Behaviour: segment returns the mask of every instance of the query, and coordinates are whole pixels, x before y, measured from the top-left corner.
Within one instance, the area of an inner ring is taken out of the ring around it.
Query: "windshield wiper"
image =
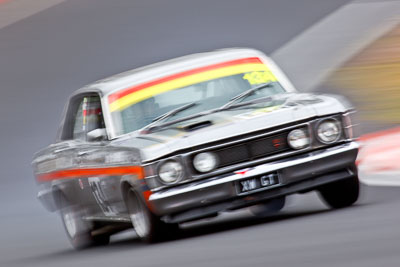
[[[148,124],[147,126],[142,129],[144,130],[150,130],[153,128],[158,126],[160,122],[179,113],[192,107],[198,105],[198,103],[196,102],[193,102],[189,103],[174,109],[163,114],[157,117],[152,120],[152,123]]]
[[[163,120],[167,118],[175,115],[180,112],[188,109],[198,104],[197,102],[192,102],[187,104],[186,104],[180,107],[176,108],[161,115],[153,119],[152,122],[155,122]]]
[[[219,108],[222,110],[227,108],[231,106],[238,101],[248,96],[253,94],[257,91],[261,89],[263,89],[267,87],[269,87],[273,84],[270,82],[268,83],[262,84],[258,86],[251,88],[238,95],[237,95],[230,99],[230,101],[221,107]]]

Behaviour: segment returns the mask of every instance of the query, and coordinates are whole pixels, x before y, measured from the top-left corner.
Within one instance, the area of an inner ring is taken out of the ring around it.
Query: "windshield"
[[[146,84],[124,90],[111,95],[108,98],[115,135],[122,135],[142,128],[151,123],[158,117],[162,116],[176,109],[180,111],[166,117],[164,121],[171,121],[175,120],[209,110],[218,108],[229,102],[233,98],[249,89],[265,83],[271,84],[237,101],[240,103],[250,101],[254,99],[286,92],[265,64],[259,60],[255,63],[253,62],[218,68],[185,76],[170,80],[163,78],[161,82],[154,81],[146,88]],[[195,104],[181,110],[179,108],[194,102]]]

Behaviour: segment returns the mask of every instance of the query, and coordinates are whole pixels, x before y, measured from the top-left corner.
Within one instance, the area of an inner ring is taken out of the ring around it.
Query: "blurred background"
[[[199,1],[167,0],[0,0],[0,157],[0,266],[104,266],[112,264],[119,266],[202,266],[206,264],[216,266],[278,266],[378,266],[399,266],[398,246],[400,238],[398,209],[400,202],[400,91],[400,1],[370,0],[279,0],[205,0]],[[184,229],[185,236],[173,241],[147,246],[136,240],[134,232],[116,238],[110,246],[77,252],[70,247],[57,215],[48,213],[36,199],[36,187],[30,164],[33,153],[54,141],[63,106],[71,93],[86,84],[122,71],[187,54],[207,51],[226,47],[252,47],[269,54],[287,74],[299,91],[346,95],[358,110],[361,150],[358,161],[363,185],[363,194],[358,205],[344,210],[330,211],[312,194],[292,198],[282,214],[263,220],[253,218],[245,211],[189,226]]]

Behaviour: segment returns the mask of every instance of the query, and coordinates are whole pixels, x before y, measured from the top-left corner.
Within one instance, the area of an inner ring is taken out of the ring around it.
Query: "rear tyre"
[[[332,208],[343,208],[351,205],[355,203],[359,196],[359,180],[357,174],[355,176],[341,180],[325,185],[319,189],[320,194],[325,202]]]
[[[273,199],[272,199],[266,202],[255,205],[251,207],[250,208],[251,213],[255,216],[261,218],[263,218],[274,214],[278,212],[284,207],[285,203],[285,196]]]
[[[175,237],[178,233],[180,227],[176,224],[167,224],[163,222],[149,210],[143,199],[131,187],[127,193],[126,198],[126,202],[130,218],[133,226],[139,238],[144,242],[151,243]]]
[[[72,246],[76,249],[82,249],[94,246],[107,245],[110,241],[110,236],[106,234],[92,236],[92,232],[94,229],[93,223],[86,221],[82,220],[83,214],[82,209],[78,206],[69,204],[65,197],[61,197],[61,201],[62,207],[60,211],[61,219],[68,238]]]

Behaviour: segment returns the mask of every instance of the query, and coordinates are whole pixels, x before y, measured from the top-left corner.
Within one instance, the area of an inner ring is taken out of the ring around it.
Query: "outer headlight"
[[[310,139],[305,129],[294,129],[296,130],[292,130],[288,135],[287,139],[290,146],[295,149],[301,149],[307,147],[310,143]]]
[[[196,155],[193,160],[193,165],[196,170],[200,172],[208,172],[216,168],[218,163],[218,161],[217,156],[213,153],[208,152],[204,152]]]
[[[164,183],[169,184],[177,182],[178,180],[182,178],[183,174],[183,169],[181,164],[176,161],[171,160],[164,163],[159,167],[158,174],[159,177]]]
[[[340,122],[334,119],[326,119],[319,124],[317,130],[317,136],[320,142],[328,144],[331,143],[336,142],[340,137],[341,133],[341,129]]]

